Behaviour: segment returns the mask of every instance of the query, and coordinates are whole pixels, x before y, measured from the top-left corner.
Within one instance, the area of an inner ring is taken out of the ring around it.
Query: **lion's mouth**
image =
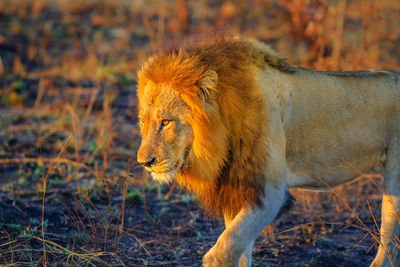
[[[179,171],[181,167],[180,161],[179,161],[175,163],[171,166],[169,162],[167,161],[162,161],[150,167],[145,167],[146,170],[154,174],[160,174],[175,173]]]
[[[182,169],[186,167],[188,163],[188,158],[191,148],[192,147],[188,147],[185,151],[182,160],[179,160],[171,166],[169,166],[170,164],[166,161],[165,160],[160,162],[161,163],[156,164],[151,167],[145,167],[146,170],[152,173],[157,174],[166,174],[177,173]]]

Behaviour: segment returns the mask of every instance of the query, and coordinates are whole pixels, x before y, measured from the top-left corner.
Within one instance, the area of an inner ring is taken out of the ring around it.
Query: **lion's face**
[[[190,123],[189,125],[191,110],[185,103],[177,94],[177,93],[166,85],[147,84],[139,104],[139,120],[142,138],[141,144],[137,156],[137,161],[147,170],[151,172],[154,179],[163,183],[170,183],[176,174],[183,167],[193,142],[193,131]]]

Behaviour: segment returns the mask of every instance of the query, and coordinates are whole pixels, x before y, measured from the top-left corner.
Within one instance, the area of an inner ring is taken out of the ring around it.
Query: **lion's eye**
[[[170,122],[170,120],[164,119],[161,121],[161,125],[164,126],[168,125]]]

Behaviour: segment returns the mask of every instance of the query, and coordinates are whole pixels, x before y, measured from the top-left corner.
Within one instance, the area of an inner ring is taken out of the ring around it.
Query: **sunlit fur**
[[[147,162],[152,159],[156,159],[152,165],[144,167],[151,172],[154,179],[159,182],[164,183],[170,183],[184,164],[189,150],[192,145],[193,139],[193,130],[189,123],[191,117],[188,106],[183,101],[175,91],[171,90],[166,84],[156,84],[148,82],[146,86],[149,90],[142,96],[139,115],[142,135],[142,143],[138,152],[138,161]],[[164,120],[168,121],[165,126],[161,124]]]
[[[191,119],[190,124],[193,130],[194,138],[191,151],[185,165],[177,174],[177,180],[179,184],[193,192],[198,198],[203,207],[212,214],[219,216],[225,213],[236,213],[245,204],[256,204],[261,205],[260,198],[263,193],[264,184],[263,169],[267,155],[266,146],[268,139],[268,118],[265,112],[265,103],[248,67],[252,65],[262,66],[267,63],[285,72],[291,72],[291,67],[278,54],[264,45],[261,49],[257,49],[260,43],[249,41],[217,39],[181,44],[180,46],[168,49],[150,58],[139,73],[139,81],[138,92],[139,106],[147,104],[142,102],[142,97],[149,82],[153,84],[164,84],[176,92],[190,108]],[[214,88],[207,88],[206,96],[199,86],[206,70],[212,70],[218,73],[218,85]]]
[[[166,184],[168,184],[172,182],[175,177],[177,172],[178,172],[178,169],[168,172],[164,173],[158,173],[152,172],[151,174],[155,180],[156,180],[161,183]]]

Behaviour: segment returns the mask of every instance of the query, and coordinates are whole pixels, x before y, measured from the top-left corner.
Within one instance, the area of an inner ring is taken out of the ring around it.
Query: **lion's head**
[[[181,168],[185,162],[193,142],[193,131],[190,123],[191,112],[187,104],[178,96],[176,92],[167,85],[148,83],[145,90],[145,94],[142,99],[139,118],[142,140],[137,157],[138,162],[151,172],[153,177],[158,181],[164,183],[171,182],[172,179]]]
[[[180,63],[170,67],[166,66],[156,74],[154,68],[160,64],[156,58],[151,58],[139,74],[139,88],[138,92],[139,104],[139,121],[142,137],[142,141],[137,156],[138,162],[152,173],[154,179],[163,183],[169,183],[188,161],[189,157],[196,153],[198,157],[202,152],[203,146],[196,143],[202,138],[194,132],[199,131],[199,120],[207,119],[208,113],[204,108],[212,109],[212,105],[208,104],[218,82],[218,76],[215,71],[192,68],[193,61],[179,59],[179,55],[172,55],[168,62]],[[185,73],[190,76],[179,77],[178,73]],[[168,76],[164,71],[170,72]],[[193,70],[198,70],[194,74]]]
[[[138,75],[138,86],[137,95],[142,137],[142,142],[138,152],[137,159],[152,175],[157,180],[164,183],[171,182],[175,176],[177,183],[195,194],[204,208],[212,214],[219,216],[223,213],[235,213],[246,203],[260,204],[260,197],[263,193],[263,186],[265,179],[262,172],[266,161],[266,145],[268,141],[267,123],[269,118],[262,111],[267,107],[254,78],[250,63],[261,67],[266,64],[281,66],[283,61],[266,47],[258,48],[261,44],[233,39],[185,43],[161,52],[151,57],[143,66]]]

